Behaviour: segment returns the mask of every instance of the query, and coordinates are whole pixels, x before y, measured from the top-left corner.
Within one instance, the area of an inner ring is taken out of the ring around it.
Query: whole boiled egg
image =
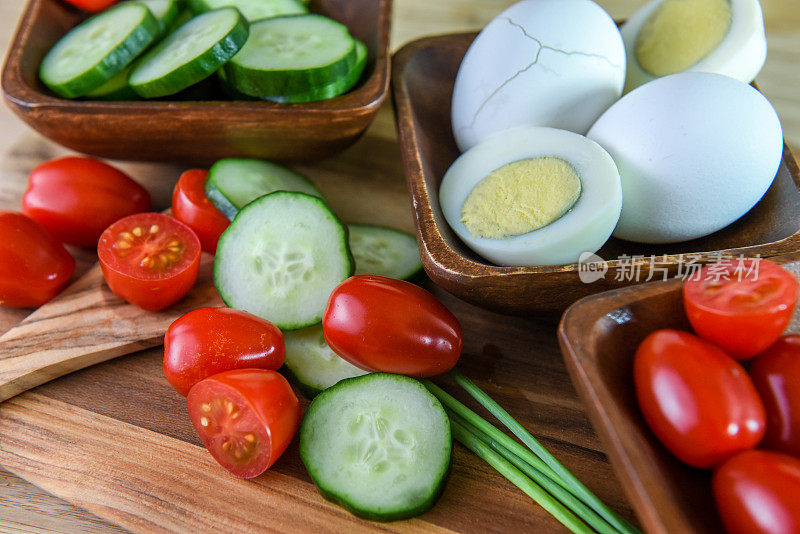
[[[779,167],[783,150],[782,131],[777,114],[767,99],[752,86],[729,77],[711,73],[685,72],[656,79],[625,95],[602,115],[587,135],[607,150],[616,162],[622,181],[623,199],[622,214],[613,236],[627,240],[646,243],[671,243],[699,238],[724,228],[744,215],[761,199],[772,183]]]
[[[592,0],[523,0],[503,11],[484,28],[469,48],[460,66],[455,82],[451,109],[452,127],[455,139],[462,152],[474,146],[495,132],[522,125],[545,126],[585,133],[599,115],[621,95],[625,77],[625,50],[619,30],[609,15]]]
[[[767,52],[767,44],[760,0],[652,0],[632,16],[621,28],[627,54],[627,71],[625,93],[658,77],[685,71],[710,72],[726,75],[747,83],[753,80],[764,65]]]
[[[622,200],[620,176],[610,155],[596,143],[577,133],[545,127],[518,127],[498,133],[462,154],[445,173],[440,189],[440,203],[447,222],[466,245],[485,258],[499,265],[512,266],[537,266],[576,263],[583,252],[595,252],[608,240],[619,218]]]

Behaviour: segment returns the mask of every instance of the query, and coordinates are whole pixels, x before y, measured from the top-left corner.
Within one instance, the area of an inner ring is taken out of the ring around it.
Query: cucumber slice
[[[238,52],[248,39],[248,24],[236,8],[224,8],[199,15],[174,31],[137,61],[129,77],[128,83],[141,96],[148,98],[162,97],[176,93],[208,77]]]
[[[126,0],[129,1],[135,1],[144,5],[148,8],[155,17],[159,23],[159,35],[164,35],[173,25],[179,16],[180,10],[178,0]]]
[[[61,38],[45,56],[40,66],[39,75],[42,82],[58,95],[68,98],[81,97],[100,87],[122,70],[159,35],[159,23],[148,8],[139,3],[128,3],[116,6],[87,20],[74,28]]]
[[[264,19],[253,23],[251,27],[251,37],[239,53],[225,67],[227,79],[239,92],[256,97],[277,96],[304,93],[315,87],[326,86],[346,75],[355,65],[357,55],[355,41],[349,34],[345,26],[321,15],[307,14]]]
[[[85,95],[87,99],[110,101],[115,101],[138,100],[139,96],[129,85],[127,81],[131,69],[130,65],[117,74],[100,87]]]
[[[356,63],[350,71],[343,77],[326,86],[311,89],[307,92],[288,95],[264,97],[267,100],[280,103],[303,103],[329,99],[344,93],[348,91],[354,87],[360,79],[366,65],[367,57],[367,47],[362,43],[356,40]]]
[[[205,187],[206,195],[217,208],[231,220],[235,217],[239,210],[255,199],[278,190],[297,191],[322,198],[320,191],[304,176],[283,166],[263,160],[230,158],[220,160],[211,167]]]
[[[232,6],[238,8],[246,19],[250,22],[266,18],[285,15],[302,14],[309,13],[305,5],[296,0],[190,0],[190,5],[196,13],[201,13],[209,10],[216,9],[227,6]]]
[[[370,373],[355,366],[337,355],[326,343],[321,325],[316,325],[305,329],[285,332],[286,357],[285,366],[291,376],[298,384],[301,390],[308,398],[312,398],[322,391],[345,379]]]
[[[416,237],[401,231],[381,226],[348,224],[350,248],[355,260],[355,274],[369,274],[401,279],[408,279],[418,274],[422,268]]]
[[[439,401],[416,380],[400,375],[376,373],[344,380],[319,394],[309,406],[300,428],[300,456],[314,482],[324,497],[346,508],[359,517],[381,521],[388,521],[413,517],[430,509],[441,494],[450,463],[452,441],[448,416]]]
[[[242,209],[220,239],[215,260],[214,280],[221,297],[228,306],[247,311],[270,321],[281,329],[290,330],[303,328],[320,322],[329,296],[333,289],[353,273],[353,262],[347,244],[347,230],[320,198],[298,192],[278,191],[254,200]]]
[[[180,11],[175,20],[172,24],[170,28],[168,28],[168,33],[170,33],[176,29],[190,21],[195,15],[193,11],[189,8],[185,8]]]

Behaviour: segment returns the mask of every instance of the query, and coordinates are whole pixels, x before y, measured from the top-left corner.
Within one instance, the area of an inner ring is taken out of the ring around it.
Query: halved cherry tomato
[[[37,307],[47,302],[60,293],[70,280],[75,270],[75,261],[60,242],[49,233],[46,228],[34,220],[20,213],[0,211],[0,305],[8,307]]]
[[[166,378],[181,395],[187,395],[192,386],[201,380],[218,373],[233,369],[246,368],[279,369],[285,361],[285,344],[282,332],[270,322],[244,311],[226,308],[201,308],[185,315],[173,322],[167,330],[164,342],[163,370]]]
[[[729,534],[792,534],[800,532],[800,460],[787,455],[772,452],[753,450],[736,455],[719,466],[713,475],[712,484],[718,511]]]
[[[788,453],[800,458],[800,335],[788,335],[783,337],[762,355],[757,357],[750,368],[750,374],[765,406],[767,417],[767,428],[762,447]]]
[[[430,293],[411,283],[379,276],[361,275],[349,278],[337,287],[330,296],[323,318],[324,339],[335,353],[364,370],[395,373],[418,377],[428,377],[447,372],[455,366],[462,349],[462,336],[460,324],[454,315]]]
[[[714,345],[689,333],[675,330],[660,330],[647,337],[637,349],[634,362],[634,380],[639,405],[646,421],[654,433],[677,458],[694,467],[710,468],[736,453],[756,446],[762,439],[765,429],[765,414],[763,405],[749,377],[741,365]]]
[[[159,213],[144,213],[130,216],[114,223],[102,234],[98,246],[98,254],[102,270],[110,289],[119,297],[145,310],[156,311],[168,307],[184,296],[194,284],[198,275],[201,250],[199,240],[190,228],[173,218]]]
[[[214,375],[198,383],[190,390],[187,398],[189,414],[193,424],[205,446],[220,465],[237,477],[250,478],[257,476],[270,467],[287,448],[299,426],[302,415],[298,400],[285,378],[275,371],[259,369],[237,369]]]
[[[101,11],[107,8],[118,1],[116,0],[66,0],[71,4],[81,9],[92,12],[96,12]]]
[[[714,343],[736,359],[747,359],[764,351],[778,339],[790,321],[798,301],[798,281],[788,272],[769,260],[753,259],[728,261],[704,267],[697,280],[688,280],[684,286],[684,302],[687,315],[696,333],[700,336]]]
[[[22,209],[24,213],[40,222],[58,239],[64,243],[78,246],[95,247],[102,232],[114,222],[126,216],[151,210],[151,199],[147,190],[117,169],[101,161],[84,157],[64,157],[47,162],[37,167],[30,175],[27,189],[22,199]]]
[[[183,173],[177,183],[173,193],[172,202],[172,208],[173,216],[193,229],[199,238],[204,251],[215,254],[218,242],[221,235],[231,223],[210,201],[207,197],[204,190],[205,182],[208,175],[208,170],[193,169]]]

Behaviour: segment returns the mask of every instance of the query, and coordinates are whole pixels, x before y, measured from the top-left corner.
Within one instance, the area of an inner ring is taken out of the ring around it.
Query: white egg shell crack
[[[610,237],[620,215],[622,194],[619,174],[611,156],[596,143],[581,135],[567,131],[543,127],[518,127],[495,135],[461,155],[446,172],[440,187],[439,198],[445,219],[465,244],[480,255],[498,265],[513,266],[538,266],[576,263],[582,253],[598,251]],[[462,207],[468,196],[479,182],[504,165],[521,160],[546,156],[557,157],[569,163],[580,177],[582,189],[579,199],[567,213],[547,226],[525,234],[500,239],[480,238],[471,234],[462,221]]]
[[[625,96],[601,116],[587,135],[606,149],[615,160],[622,179],[623,201],[622,214],[613,236],[627,240],[646,243],[671,243],[699,238],[724,228],[744,215],[761,199],[772,183],[779,167],[783,150],[782,131],[777,114],[767,99],[750,85],[728,77],[710,73],[684,72],[659,78],[640,87]]]
[[[725,75],[747,83],[754,80],[764,65],[767,55],[767,43],[761,5],[759,0],[730,0],[732,14],[731,27],[721,43],[705,57],[683,72],[709,72]],[[625,86],[626,93],[656,78],[642,69],[636,59],[635,46],[640,31],[653,12],[666,0],[653,0],[640,9],[622,25],[620,30],[625,44],[627,56],[627,80]]]
[[[621,94],[625,79],[625,50],[619,30],[613,20],[600,6],[589,0],[523,0],[504,11],[489,23],[476,38],[464,57],[456,78],[451,110],[453,134],[461,151],[465,151],[494,133],[521,125],[545,126],[585,133],[592,124]]]

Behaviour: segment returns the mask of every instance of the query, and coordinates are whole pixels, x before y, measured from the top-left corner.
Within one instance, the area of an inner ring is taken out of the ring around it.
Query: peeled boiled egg
[[[583,252],[595,252],[608,240],[620,215],[622,196],[619,173],[610,155],[596,143],[579,134],[551,128],[526,126],[503,131],[470,149],[459,157],[445,174],[440,189],[440,202],[445,219],[465,244],[480,255],[498,265],[515,266],[556,265],[575,263]]]
[[[777,114],[767,99],[750,85],[728,77],[711,73],[685,72],[656,79],[625,95],[602,115],[587,135],[607,150],[615,160],[621,176],[623,196],[622,212],[614,237],[645,243],[670,243],[698,238],[722,229],[748,212],[768,190],[779,168],[783,149],[782,132]]]
[[[592,0],[523,0],[503,11],[484,28],[469,48],[460,66],[455,82],[451,112],[453,133],[461,151],[467,150],[496,132],[522,125],[545,126],[585,133],[598,116],[621,95],[625,77],[625,50],[619,30],[609,15]]]
[[[762,11],[759,0],[653,0],[640,9],[622,26],[621,31],[627,53],[627,78],[625,88],[625,93],[658,77],[685,71],[710,72],[726,75],[747,83],[751,82],[762,68],[766,59],[767,47]]]

